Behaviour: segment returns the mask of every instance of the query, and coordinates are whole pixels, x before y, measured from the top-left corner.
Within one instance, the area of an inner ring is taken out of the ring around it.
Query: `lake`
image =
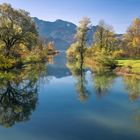
[[[104,74],[100,73],[100,74],[95,73],[88,69],[84,69],[83,74],[78,74],[74,65],[73,67],[66,62],[65,53],[61,53],[55,57],[50,58],[49,63],[44,65],[40,64],[36,64],[35,66],[29,66],[25,67],[21,70],[13,70],[0,73],[1,80],[0,85],[0,139],[3,140],[94,140],[92,139],[99,140],[139,140],[140,136],[140,81],[135,77],[124,77],[106,73]]]

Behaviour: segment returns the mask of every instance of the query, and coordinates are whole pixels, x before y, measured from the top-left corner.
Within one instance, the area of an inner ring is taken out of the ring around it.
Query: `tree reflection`
[[[94,89],[95,87],[96,95],[99,97],[101,97],[107,94],[111,88],[114,82],[115,77],[116,78],[115,74],[112,73],[108,71],[104,71],[103,73],[103,71],[101,72],[95,73],[93,77]]]
[[[54,55],[49,55],[48,58],[48,64],[53,64],[54,62],[53,58],[54,60]]]
[[[0,124],[6,127],[10,127],[14,125],[15,123],[23,121],[26,121],[30,119],[30,116],[35,109],[37,104],[38,98],[38,86],[37,82],[40,77],[43,76],[43,72],[44,66],[38,65],[29,65],[24,68],[25,69],[20,70],[8,71],[0,72],[0,81],[1,79],[0,86]]]
[[[89,96],[89,92],[86,88],[87,80],[86,82],[85,74],[85,70],[83,64],[83,60],[79,61],[81,60],[77,61],[70,61],[70,59],[67,63],[67,67],[69,68],[73,76],[75,77],[76,81],[76,88],[77,92],[79,95],[80,101],[84,102],[85,101],[87,100]]]
[[[124,82],[127,92],[128,90],[129,98],[133,101],[134,101],[139,98],[137,97],[140,97],[140,80],[138,76],[134,75],[132,76],[124,76]]]
[[[101,97],[107,94],[111,88],[113,84],[116,77],[116,75],[106,67],[99,66],[95,66],[97,65],[93,62],[95,61],[89,60],[86,59],[86,63],[85,66],[90,69],[93,73],[92,80],[93,78],[93,86],[95,90],[97,97]]]

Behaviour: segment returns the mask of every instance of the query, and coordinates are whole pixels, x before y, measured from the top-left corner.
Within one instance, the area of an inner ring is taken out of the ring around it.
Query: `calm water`
[[[139,97],[140,93],[140,81],[135,77],[119,77],[109,74],[94,74],[88,69],[84,71],[84,74],[80,75],[76,72],[76,67],[66,63],[65,54],[61,53],[52,60],[50,58],[50,63],[46,65],[37,64],[34,66],[28,66],[19,71],[14,70],[12,71],[0,73],[1,80],[0,85],[0,140],[94,140],[100,140],[140,140],[140,101]]]

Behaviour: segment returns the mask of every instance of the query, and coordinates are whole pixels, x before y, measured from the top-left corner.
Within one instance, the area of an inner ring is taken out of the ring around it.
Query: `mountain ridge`
[[[36,17],[33,17],[34,20],[36,25],[39,32],[40,37],[50,41],[54,41],[56,49],[59,50],[67,50],[71,43],[73,43],[75,39],[75,35],[77,30],[77,25],[71,22],[62,20],[63,19],[58,19],[54,21],[47,21],[40,19]],[[98,26],[91,26],[89,30],[87,35],[88,41],[87,41],[90,46],[92,44],[94,40],[93,41],[93,36],[96,31]],[[116,34],[116,38],[117,37],[121,38],[122,35],[120,34]]]
[[[74,39],[77,29],[77,25],[74,24],[74,23],[67,21],[63,21],[65,20],[58,19],[53,22],[51,21],[47,21],[40,19],[39,19],[36,17],[33,18],[35,22],[39,32],[39,35],[43,38],[45,38],[51,41],[55,41],[54,42],[56,46],[56,49],[61,50],[65,50],[69,47],[71,43],[73,43],[75,39]],[[97,26],[92,26],[89,32],[88,33],[88,43],[91,44],[93,40],[93,35],[96,30]]]

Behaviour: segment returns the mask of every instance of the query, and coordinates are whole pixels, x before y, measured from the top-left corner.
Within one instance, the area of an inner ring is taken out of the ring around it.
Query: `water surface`
[[[84,70],[82,74],[78,74],[75,68],[68,64],[65,58],[65,54],[62,53],[51,59],[50,63],[45,65],[37,64],[34,66],[28,66],[19,71],[14,71],[16,70],[1,73],[0,92],[0,139],[3,140],[89,140],[94,139],[103,140],[125,140],[123,139],[132,140],[140,140],[140,101],[139,97],[140,93],[140,81],[135,77],[123,77],[110,74],[96,74],[89,70],[88,69]]]

